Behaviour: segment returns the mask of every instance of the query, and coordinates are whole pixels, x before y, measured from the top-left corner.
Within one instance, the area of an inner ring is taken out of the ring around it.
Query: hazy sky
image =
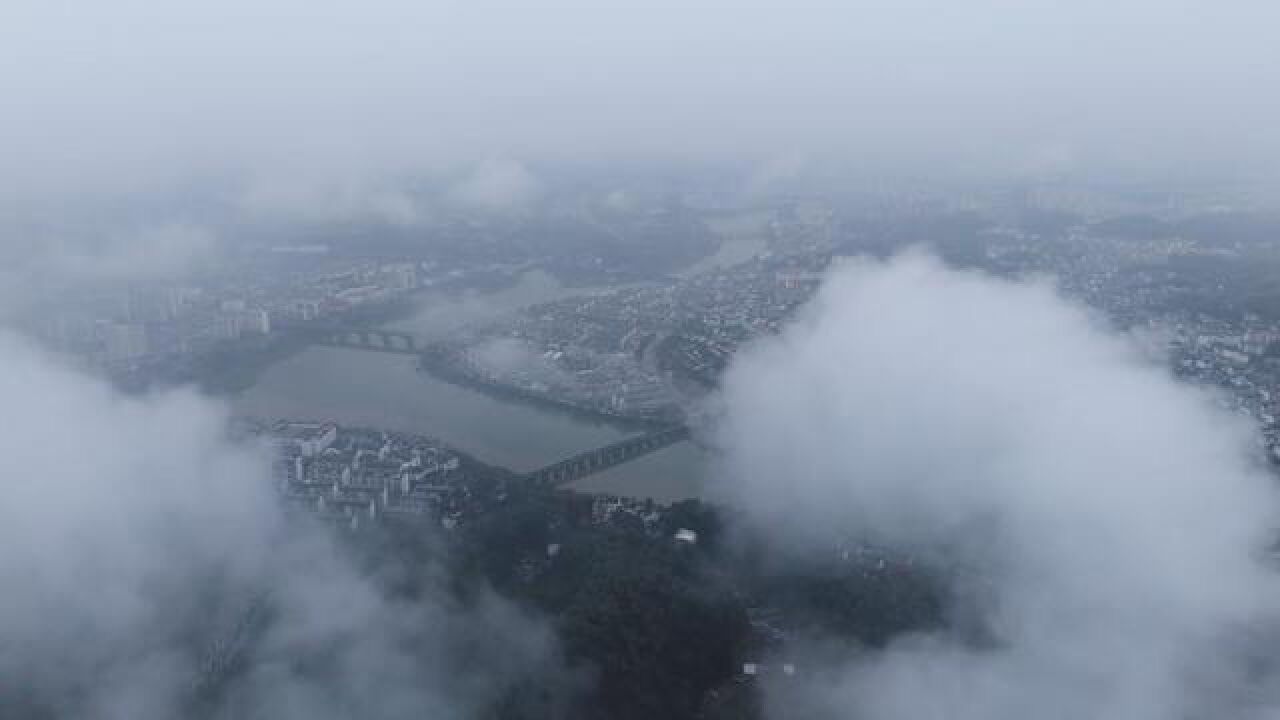
[[[408,172],[491,157],[670,157],[801,152],[946,157],[955,162],[1019,169],[1125,160],[1208,159],[1272,163],[1278,156],[1280,52],[1274,41],[1280,6],[1267,0],[1212,3],[1201,0],[1018,0],[837,2],[762,0],[563,2],[286,0],[195,2],[11,0],[0,7],[0,86],[6,108],[0,140],[4,179],[25,189],[105,184],[118,190],[191,173],[239,169],[286,174]]]

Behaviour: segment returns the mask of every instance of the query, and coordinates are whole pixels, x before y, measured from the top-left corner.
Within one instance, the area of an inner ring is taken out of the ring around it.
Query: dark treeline
[[[764,679],[743,671],[746,663],[775,668],[803,661],[816,638],[849,646],[879,647],[901,633],[938,627],[944,620],[944,592],[933,576],[900,557],[863,548],[820,557],[780,555],[767,540],[728,522],[722,510],[694,500],[666,506],[635,502],[605,521],[592,513],[593,498],[493,476],[478,483],[477,493],[493,500],[485,511],[448,531],[420,519],[381,522],[355,532],[334,528],[339,547],[402,615],[400,646],[437,683],[442,664],[458,681],[484,688],[474,716],[492,720],[760,718]],[[201,590],[201,606],[190,611],[189,655],[209,658],[210,641],[217,638],[216,654],[191,681],[184,717],[200,720],[263,716],[264,708],[253,707],[253,682],[268,667],[287,667],[290,676],[322,687],[351,681],[341,648],[327,641],[266,642],[287,613],[270,593],[233,598],[213,586]],[[555,657],[543,663],[524,663],[516,649],[503,667],[492,667],[505,642],[519,640],[462,622],[439,627],[440,607],[464,610],[492,602],[495,596],[551,632]],[[0,698],[0,719],[53,720],[72,703],[11,687]],[[417,614],[437,619],[435,627],[415,626]],[[696,543],[676,538],[682,530],[696,533]]]
[[[779,557],[766,540],[727,523],[721,510],[695,500],[665,508],[653,505],[649,521],[628,513],[604,523],[590,520],[590,497],[511,483],[504,487],[501,502],[474,523],[442,537],[410,525],[391,524],[360,538],[359,548],[372,574],[393,579],[406,598],[434,587],[438,577],[415,574],[414,569],[446,555],[450,590],[467,599],[492,589],[552,624],[569,678],[536,678],[514,687],[494,702],[494,718],[567,718],[637,720],[654,718],[755,717],[760,707],[754,678],[743,676],[743,664],[779,662],[803,653],[806,642],[818,636],[857,645],[880,646],[901,633],[940,626],[944,619],[944,590],[931,574],[903,559],[878,552],[838,553],[818,558]],[[682,529],[696,532],[697,543],[682,542],[673,536]]]

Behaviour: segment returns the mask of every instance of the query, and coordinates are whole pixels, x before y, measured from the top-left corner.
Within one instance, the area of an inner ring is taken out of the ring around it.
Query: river
[[[769,221],[771,214],[761,211],[710,220],[709,225],[714,232],[722,238],[716,252],[676,273],[680,277],[689,277],[700,273],[724,268],[745,262],[760,254],[768,251]]]
[[[349,349],[309,347],[265,369],[252,387],[232,397],[232,408],[240,414],[269,418],[329,419],[342,425],[378,427],[433,436],[482,460],[518,471],[529,471],[583,451],[614,442],[638,431],[450,384],[418,370],[413,357]],[[430,338],[467,323],[482,322],[523,307],[572,295],[606,291],[611,288],[570,288],[541,271],[529,271],[510,287],[492,291],[421,293],[413,313],[386,325]],[[582,490],[652,498],[665,502],[700,495],[706,471],[707,454],[687,441],[580,481],[576,486]]]

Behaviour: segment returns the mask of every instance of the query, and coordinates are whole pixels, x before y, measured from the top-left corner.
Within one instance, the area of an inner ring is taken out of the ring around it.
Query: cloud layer
[[[12,160],[0,180],[22,179],[10,189],[108,187],[125,190],[156,180],[244,167],[342,174],[371,169],[394,172],[443,159],[470,161],[496,154],[640,159],[802,151],[870,156],[944,156],[977,165],[1019,167],[1052,153],[1094,161],[1171,154],[1186,159],[1280,160],[1280,148],[1267,132],[1280,114],[1274,94],[1262,90],[1280,67],[1269,31],[1280,18],[1274,2],[1243,0],[1223,10],[1192,0],[1144,0],[1129,3],[986,0],[961,4],[932,0],[829,2],[825,0],[682,3],[672,1],[591,3],[432,2],[331,0],[322,6],[296,1],[153,4],[119,0],[87,6],[59,2],[17,0],[0,9],[0,86],[14,108],[0,151]]]
[[[1102,0],[850,1],[811,0],[551,2],[354,0],[195,3],[112,0],[87,5],[56,0],[13,0],[0,6],[0,98],[10,111],[0,143],[0,258],[81,235],[110,255],[115,237],[136,232],[139,208],[154,216],[141,225],[209,227],[229,241],[245,236],[243,222],[271,237],[287,237],[288,224],[368,224],[411,235],[453,216],[514,215],[543,207],[572,207],[574,183],[595,172],[610,189],[628,177],[654,175],[666,193],[697,184],[697,172],[712,169],[725,191],[761,192],[817,186],[825,193],[913,174],[937,180],[1072,176],[1086,181],[1183,177],[1274,182],[1280,177],[1280,94],[1264,92],[1280,69],[1270,29],[1280,23],[1280,6],[1266,0],[1243,0],[1222,11],[1195,0]]]
[[[492,596],[466,607],[432,580],[441,570],[429,557],[413,570],[428,589],[421,598],[392,596],[307,518],[290,519],[281,513],[262,453],[226,439],[224,411],[190,391],[131,398],[64,367],[7,334],[0,336],[0,395],[6,398],[5,431],[0,438],[0,471],[6,499],[0,505],[0,717],[159,720],[188,716],[239,718],[373,718],[472,717],[530,673],[556,668],[550,630]],[[210,659],[240,643],[235,672],[210,672]]]
[[[836,532],[908,549],[925,558],[945,558],[967,605],[956,613],[977,616],[987,643],[957,634],[911,639],[833,669],[801,695],[833,717],[1078,718],[1140,720],[1260,712],[1260,699],[1276,700],[1275,676],[1251,655],[1276,620],[1277,581],[1258,559],[1277,520],[1273,478],[1260,466],[1249,423],[1218,409],[1207,393],[1178,384],[1131,343],[1044,284],[1018,283],[946,268],[930,257],[910,253],[883,264],[859,263],[834,271],[816,298],[788,330],[740,355],[726,377],[723,433],[737,498],[768,531],[802,545]]]

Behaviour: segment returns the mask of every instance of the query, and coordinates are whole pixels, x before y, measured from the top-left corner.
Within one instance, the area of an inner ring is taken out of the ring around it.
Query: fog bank
[[[444,585],[443,564],[423,556],[412,570],[427,589],[419,599],[393,595],[308,517],[288,518],[277,503],[265,453],[227,439],[225,410],[190,390],[128,398],[6,334],[0,337],[0,394],[6,401],[0,460],[5,498],[0,511],[0,717],[165,720],[180,717],[293,719],[370,718],[476,717],[518,683],[534,676],[554,690],[557,653],[548,628],[490,594],[464,605]]]
[[[835,269],[813,301],[781,336],[762,340],[736,358],[724,382],[725,421],[719,441],[727,448],[733,500],[746,506],[752,521],[783,540],[824,553],[834,533],[903,548],[925,559],[944,558],[957,580],[959,617],[978,619],[953,633],[911,638],[833,666],[808,668],[808,682],[777,690],[775,717],[794,717],[803,706],[819,717],[1005,719],[1032,717],[1141,720],[1176,717],[1262,717],[1262,702],[1277,700],[1274,651],[1260,649],[1275,636],[1277,584],[1260,557],[1276,525],[1274,478],[1261,466],[1251,424],[1216,407],[1209,393],[1179,384],[1134,345],[1044,283],[1015,282],[946,268],[930,256],[910,254],[882,263],[860,262]]]

